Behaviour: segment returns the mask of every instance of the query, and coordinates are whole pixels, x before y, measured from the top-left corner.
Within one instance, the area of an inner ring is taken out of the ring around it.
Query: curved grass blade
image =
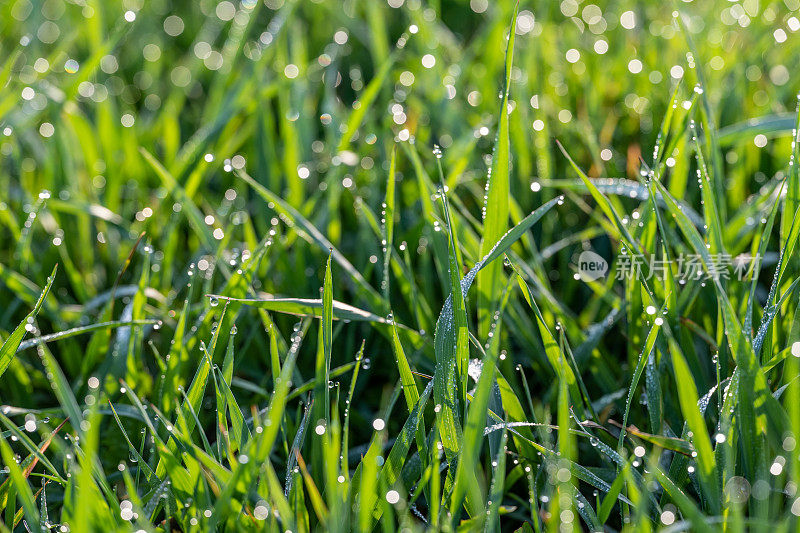
[[[530,287],[525,281],[516,265],[512,262],[516,275],[518,284],[522,290],[524,298],[535,314],[539,331],[545,351],[546,356],[556,375],[565,380],[574,409],[583,419],[584,407],[582,403],[583,395],[579,387],[576,373],[568,362],[566,355],[548,327],[537,303]]]
[[[741,370],[741,381],[737,398],[728,397],[730,402],[734,402],[730,407],[737,406],[739,416],[737,418],[743,438],[743,442],[751,467],[755,466],[757,456],[763,448],[763,441],[757,439],[756,435],[763,435],[766,430],[766,414],[770,414],[770,409],[774,412],[774,399],[771,395],[764,375],[757,362],[756,356],[748,337],[744,336],[739,322],[728,297],[719,280],[712,278],[718,306],[724,321],[729,347],[737,365]],[[706,271],[710,271],[711,256],[702,238],[672,197],[658,180],[649,180],[649,186],[658,188],[664,197],[667,205],[667,209],[688,241],[694,252],[699,255]],[[762,410],[757,418],[755,410],[757,405]]]
[[[39,524],[39,513],[35,503],[35,498],[19,464],[16,461],[13,450],[6,441],[4,437],[0,436],[0,457],[2,457],[5,467],[9,472],[12,483],[16,490],[16,494],[21,498],[23,510],[27,520],[32,524]]]
[[[795,286],[797,278],[777,303],[772,303],[776,298],[781,281],[792,256],[795,246],[800,238],[800,204],[792,217],[791,225],[785,237],[782,250],[781,248],[778,262],[767,299],[766,304],[765,312],[758,330],[753,342],[753,349],[756,355],[760,354],[764,339],[773,319],[780,307],[783,301]],[[787,214],[784,211],[784,223]]]
[[[370,305],[379,310],[383,307],[383,300],[380,295],[366,280],[363,276],[333,245],[323,234],[294,208],[278,196],[256,181],[244,171],[239,171],[236,175],[250,185],[259,196],[263,199],[277,212],[287,217],[292,223],[303,238],[323,249],[326,253],[330,253],[332,257],[346,272],[365,296]]]
[[[212,372],[212,362],[209,355],[206,357],[202,357],[199,365],[191,383],[186,393],[186,397],[177,414],[178,418],[184,420],[186,425],[187,430],[190,434],[195,426],[195,422],[194,418],[189,418],[190,412],[197,413],[200,409],[209,376]],[[167,471],[167,466],[163,457],[159,459],[155,472],[158,478],[162,480]],[[218,327],[213,334],[210,345],[209,350],[202,349],[207,354],[214,354],[217,340],[222,328]],[[167,444],[169,451],[173,454],[177,449],[178,444],[174,438],[170,438]],[[227,309],[227,304],[222,312],[219,322],[220,324],[224,323],[225,314]]]
[[[411,445],[414,440],[426,404],[434,385],[431,381],[422,393],[418,402],[404,424],[382,467],[378,476],[377,487],[391,487],[400,479],[402,469]],[[380,518],[381,512],[381,506],[377,506],[373,514],[374,519]]]
[[[49,292],[55,277],[58,265],[56,265],[47,280],[47,282],[33,309],[4,342],[0,350],[0,377],[3,374],[10,364],[20,345],[26,333],[26,328],[35,318],[39,312]]]
[[[618,451],[621,453],[623,446],[629,413],[633,398],[640,379],[650,355],[654,348],[656,339],[660,329],[660,325],[656,323],[652,327],[646,339],[645,344],[634,372],[627,396],[618,443]]]
[[[716,531],[706,521],[702,512],[697,506],[672,480],[668,475],[664,473],[658,465],[651,465],[651,472],[653,472],[657,480],[664,488],[665,492],[672,500],[684,515],[689,519],[694,530],[709,533]]]
[[[248,306],[275,312],[290,314],[303,317],[322,318],[324,313],[324,304],[323,299],[290,298],[256,299],[234,298],[221,295],[207,295],[211,298],[226,301],[238,302]],[[364,310],[332,299],[332,318],[338,320],[374,322],[384,324],[390,323],[385,317],[381,317]],[[400,325],[401,329],[405,327]]]
[[[575,171],[588,189],[591,195],[600,207],[603,212],[612,223],[627,247],[634,253],[641,254],[638,244],[627,228],[622,222],[615,208],[594,183],[577,165],[560,142],[556,141],[558,146],[568,161],[570,165]]]
[[[650,197],[650,192],[646,186],[636,181],[623,178],[591,178],[591,184],[601,193],[627,198],[633,198],[640,201],[647,201]],[[544,187],[554,187],[565,188],[581,192],[591,192],[590,188],[583,182],[574,180],[556,179],[554,180],[543,180],[539,183]],[[676,200],[698,230],[703,230],[704,222],[702,217],[689,205],[684,202]],[[664,202],[660,194],[656,193],[655,199],[662,206]]]
[[[4,414],[0,413],[0,422],[7,427],[13,439],[21,442],[26,449],[34,456],[36,461],[41,462],[61,484],[66,483],[66,481],[61,475],[56,468],[35,443],[10,420]],[[41,447],[46,449],[51,437],[48,437],[48,439]]]
[[[102,322],[85,326],[80,326],[67,330],[38,337],[21,342],[17,350],[19,352],[33,347],[39,345],[69,338],[96,330],[118,328],[123,327],[155,325],[160,321],[153,319],[142,319],[140,320],[134,320],[126,321],[122,320]]]
[[[297,465],[298,455],[303,445],[305,439],[305,435],[310,418],[310,414],[312,409],[312,405],[307,405],[304,411],[304,415],[295,435],[290,451],[286,469],[286,475],[285,482],[284,495],[287,499],[291,493],[294,477],[294,470]]]
[[[744,334],[752,335],[753,312],[755,300],[757,284],[762,264],[761,260],[756,260],[753,265],[753,269],[749,274],[751,278],[750,290],[748,296],[743,327]],[[777,213],[781,204],[779,201],[775,201],[761,235],[757,254],[757,258],[764,257]],[[777,198],[781,197],[787,181],[782,181]]]
[[[456,426],[456,411],[454,411],[454,391],[448,389],[447,374],[450,368],[455,368],[456,360],[455,327],[452,294],[446,300],[436,324],[434,337],[436,364],[434,375],[434,399],[441,409],[437,418],[437,424],[443,447],[449,461],[457,456],[461,447],[460,426]],[[547,202],[531,213],[505,234],[485,256],[465,275],[460,284],[462,296],[465,297],[479,271],[506,252],[525,232],[553,207],[563,201],[563,197],[557,197]]]
[[[751,142],[756,135],[762,134],[770,138],[793,134],[792,133],[796,127],[797,116],[793,113],[778,113],[776,114],[766,115],[750,119],[720,128],[717,132],[717,137],[718,143],[722,146],[728,146],[742,142]]]
[[[342,452],[341,465],[341,472],[347,477],[349,477],[348,455],[349,445],[349,425],[353,399],[359,371],[361,367],[363,356],[365,343],[363,340],[356,357],[347,398],[342,431],[342,443],[341,448]],[[416,391],[416,386],[413,387]]]

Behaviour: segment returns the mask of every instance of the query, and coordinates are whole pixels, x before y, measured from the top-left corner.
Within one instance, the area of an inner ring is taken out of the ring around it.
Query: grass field
[[[795,531],[800,525],[800,249],[799,112],[800,0],[609,1],[371,0],[122,0],[3,0],[0,14],[0,531],[257,531]]]

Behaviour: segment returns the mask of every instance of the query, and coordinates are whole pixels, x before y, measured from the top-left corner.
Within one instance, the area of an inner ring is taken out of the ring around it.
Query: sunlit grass
[[[793,531],[800,515],[798,253],[800,190],[796,65],[799,2],[548,2],[287,0],[118,3],[13,0],[0,6],[0,531],[356,531],[759,530]]]

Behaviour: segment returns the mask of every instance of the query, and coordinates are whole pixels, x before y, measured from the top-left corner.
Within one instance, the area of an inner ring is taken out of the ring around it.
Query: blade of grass
[[[510,184],[510,162],[511,156],[509,134],[509,116],[508,103],[511,80],[516,23],[518,3],[514,9],[509,28],[505,58],[504,79],[500,102],[498,130],[492,155],[492,163],[487,177],[486,190],[483,208],[483,231],[481,239],[480,256],[486,256],[508,228]],[[484,272],[478,274],[478,331],[481,338],[485,338],[489,331],[491,316],[503,286],[502,273],[502,266],[498,264],[489,264]]]
[[[6,371],[17,351],[29,327],[39,312],[49,292],[56,275],[57,266],[56,264],[46,284],[33,309],[4,342],[0,350],[0,377]]]

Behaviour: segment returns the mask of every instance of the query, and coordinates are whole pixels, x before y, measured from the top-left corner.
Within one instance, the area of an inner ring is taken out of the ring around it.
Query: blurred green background
[[[125,374],[140,395],[159,401],[159,354],[165,354],[184,298],[199,340],[210,337],[208,293],[216,293],[268,235],[273,242],[253,281],[253,289],[268,295],[318,298],[328,250],[297,225],[297,218],[258,197],[235,173],[244,170],[317,228],[378,294],[384,280],[380,217],[393,146],[397,156],[396,261],[392,265],[392,310],[397,320],[429,335],[449,289],[446,265],[432,251],[439,224],[426,209],[435,191],[420,189],[418,175],[439,183],[434,147],[441,146],[443,175],[461,228],[465,267],[479,259],[475,239],[497,125],[508,26],[515,4],[509,1],[334,0],[180,1],[1,0],[0,15],[0,330],[11,331],[29,311],[56,262],[61,272],[33,330],[44,334],[101,321],[116,281],[114,317],[162,320],[163,329],[147,328]],[[715,153],[731,253],[747,251],[771,205],[765,186],[785,177],[800,80],[800,0],[597,2],[520,1],[510,88],[511,221],[575,185],[576,177],[557,147],[557,139],[590,177],[637,179],[642,159],[651,161],[660,123],[673,98],[679,111],[700,91],[718,131],[719,152]],[[523,245],[540,292],[549,298],[557,317],[570,317],[569,332],[582,340],[582,329],[608,316],[608,300],[572,278],[574,258],[588,242],[610,260],[616,252],[596,211],[574,193],[566,205],[547,216]],[[352,359],[363,339],[372,362],[363,399],[353,413],[355,432],[365,440],[378,405],[384,405],[397,373],[389,347],[370,325],[352,324],[338,328],[334,366]],[[264,402],[270,382],[269,341],[255,312],[240,312],[235,389],[243,407]],[[515,362],[531,370],[544,403],[556,393],[530,314],[515,300],[507,336],[521,354],[500,365],[516,386]],[[50,346],[75,391],[86,392],[86,381],[128,338],[124,327],[111,341],[73,337]],[[30,350],[16,357],[3,379],[0,401],[8,405],[51,408],[55,405],[44,369]],[[605,356],[593,358],[586,378],[594,397],[605,397],[630,383],[624,372],[641,346],[617,334],[601,341]],[[692,153],[685,135],[667,160],[670,192],[691,206],[700,206]],[[390,310],[335,264],[335,298],[384,316]],[[433,373],[430,337],[410,354],[420,372]],[[143,269],[149,269],[145,304],[134,313],[132,304]],[[713,366],[704,359],[697,374],[701,393],[714,384]],[[313,377],[313,348],[302,356],[298,379]],[[278,329],[288,333],[297,319],[276,314]],[[195,368],[186,364],[172,384],[185,384]],[[700,312],[699,324],[713,334],[715,323]]]

